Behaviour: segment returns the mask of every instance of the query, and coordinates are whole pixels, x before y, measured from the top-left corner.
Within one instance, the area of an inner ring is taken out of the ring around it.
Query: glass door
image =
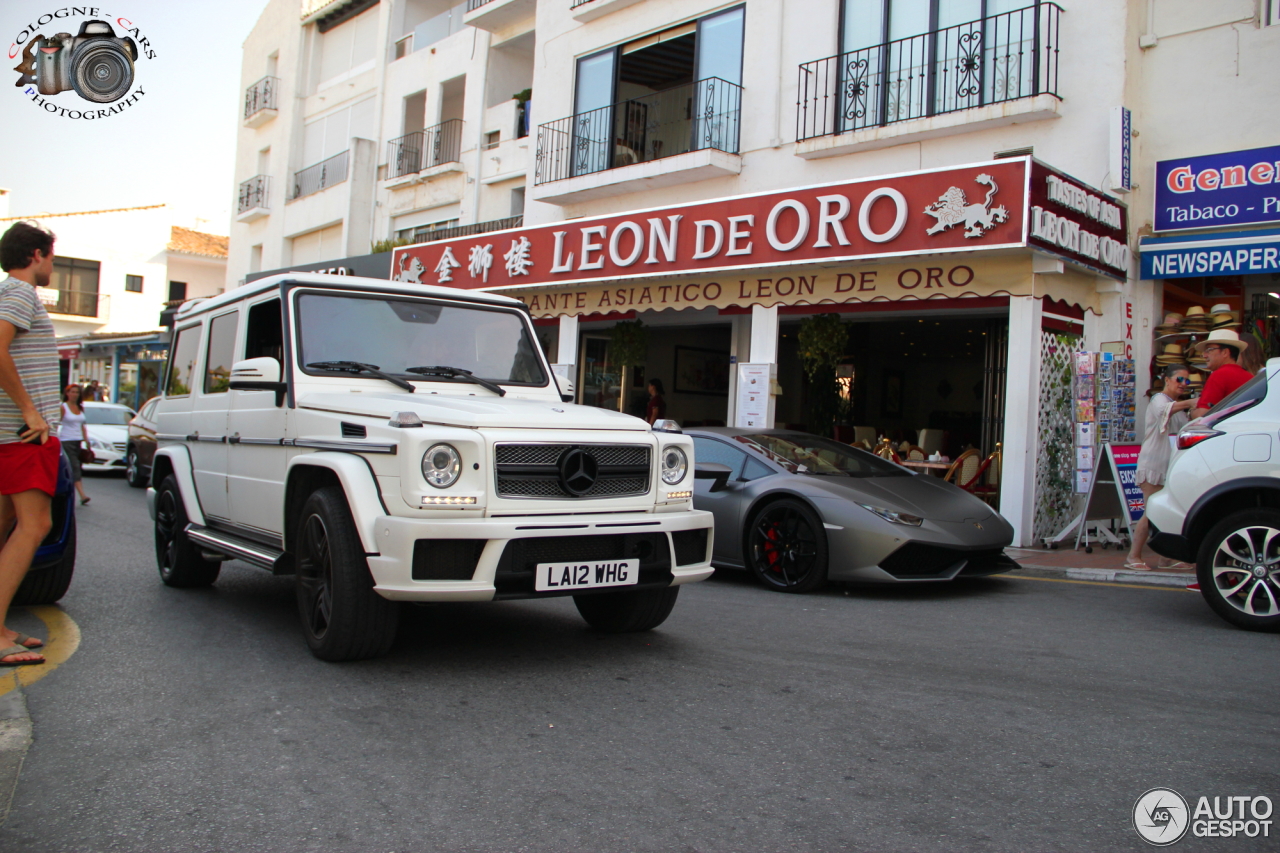
[[[578,59],[577,82],[570,154],[571,175],[591,174],[611,167],[612,152],[612,107],[615,95],[616,65],[616,49],[611,49]]]
[[[581,343],[580,372],[578,391],[580,403],[614,411],[620,411],[623,386],[621,366],[612,364],[610,355],[609,338],[601,336],[584,336]]]
[[[697,25],[695,71],[695,89],[691,107],[694,117],[692,150],[710,148],[736,153],[739,141],[745,7],[738,7],[699,20]]]

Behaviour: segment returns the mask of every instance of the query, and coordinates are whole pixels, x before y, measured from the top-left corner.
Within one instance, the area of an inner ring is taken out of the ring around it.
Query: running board
[[[247,540],[219,531],[215,531],[189,523],[185,531],[190,541],[204,548],[230,558],[238,559],[278,575],[294,574],[293,562],[290,555],[269,546]]]

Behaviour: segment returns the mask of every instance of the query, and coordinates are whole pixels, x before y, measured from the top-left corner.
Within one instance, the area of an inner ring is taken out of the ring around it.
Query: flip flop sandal
[[[45,645],[43,641],[37,638],[18,632],[14,639],[14,643],[24,646],[29,649],[36,649],[41,648]],[[34,640],[35,644],[29,643]]]
[[[1143,561],[1126,560],[1124,564],[1124,570],[1129,571],[1142,571],[1147,572],[1152,571],[1151,567]]]
[[[46,659],[42,657],[39,659],[32,659],[8,661],[2,659],[9,656],[34,651],[20,644],[16,644],[0,650],[0,667],[5,667],[29,665],[37,665],[46,663]]]

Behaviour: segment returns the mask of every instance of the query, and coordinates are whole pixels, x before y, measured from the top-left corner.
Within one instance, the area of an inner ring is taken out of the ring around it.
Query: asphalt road
[[[212,590],[165,589],[156,575],[143,493],[99,477],[86,483],[95,500],[80,513],[81,551],[77,577],[63,604],[83,632],[80,649],[65,665],[25,690],[35,732],[0,845],[11,851],[529,851],[1146,850],[1129,823],[1133,803],[1146,789],[1168,785],[1189,798],[1264,794],[1280,805],[1280,748],[1277,736],[1280,636],[1240,632],[1219,621],[1194,593],[1024,579],[993,579],[936,587],[833,589],[802,597],[773,594],[733,575],[684,588],[671,619],[651,634],[607,638],[586,629],[569,600],[414,607],[389,658],[337,666],[312,659],[298,631],[290,581],[232,562]],[[1227,851],[1277,850],[1275,826],[1270,839],[1184,839],[1175,849]]]

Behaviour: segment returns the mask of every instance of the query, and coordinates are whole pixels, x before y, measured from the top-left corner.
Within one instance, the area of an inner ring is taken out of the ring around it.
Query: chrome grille
[[[112,447],[117,451],[123,453],[127,450],[127,442],[120,441],[112,443]]]
[[[495,449],[497,491],[500,497],[516,498],[581,499],[620,497],[645,494],[649,491],[650,482],[651,448],[643,445],[511,444],[497,444]],[[599,470],[597,481],[586,493],[576,496],[565,492],[560,485],[557,464],[562,454],[575,447],[580,447],[595,457]]]

